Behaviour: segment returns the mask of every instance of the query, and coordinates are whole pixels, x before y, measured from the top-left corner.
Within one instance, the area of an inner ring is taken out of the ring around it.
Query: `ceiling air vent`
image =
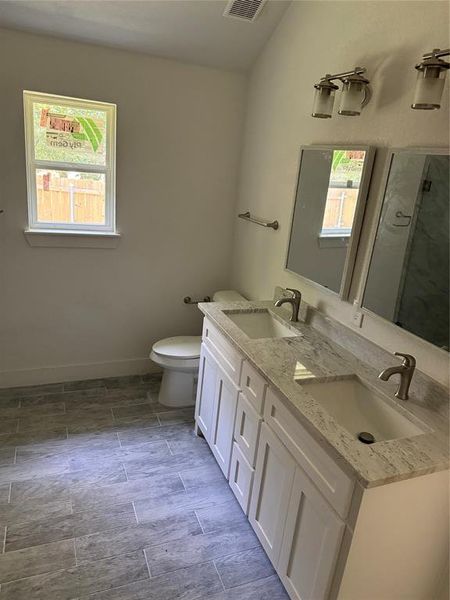
[[[226,9],[224,12],[224,16],[238,19],[246,21],[253,21],[257,18],[266,0],[231,0],[228,4]]]

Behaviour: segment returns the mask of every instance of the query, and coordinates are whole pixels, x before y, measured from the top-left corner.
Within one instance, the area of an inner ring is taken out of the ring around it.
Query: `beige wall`
[[[297,287],[303,292],[305,300],[346,324],[350,324],[353,305],[324,290],[320,290],[283,269],[289,230],[289,222],[294,196],[300,145],[316,143],[356,143],[376,145],[379,149],[377,155],[352,293],[353,297],[361,283],[361,262],[367,252],[367,241],[379,192],[387,146],[448,146],[448,87],[440,112],[414,111],[409,108],[416,76],[413,66],[424,51],[437,47],[448,47],[448,3],[436,1],[293,1],[256,65],[250,77],[239,196],[239,210],[249,210],[260,217],[280,220],[280,231],[266,230],[241,221],[236,227],[232,283],[250,298],[271,298],[275,285]],[[359,118],[334,116],[330,121],[310,118],[314,84],[324,73],[342,71],[357,65],[366,65],[374,90],[373,99]],[[448,358],[446,353],[380,319],[366,316],[360,333],[386,349],[410,352],[417,356],[419,368],[442,382],[447,382]]]
[[[199,334],[201,319],[197,308],[183,305],[184,295],[203,296],[228,285],[242,114],[244,106],[245,78],[241,75],[142,55],[0,29],[0,201],[5,212],[0,219],[0,386],[144,371],[150,368],[147,356],[153,342],[162,337],[180,334]],[[118,104],[117,189],[118,227],[123,236],[117,249],[30,248],[22,233],[27,224],[22,99],[24,89],[113,102]]]

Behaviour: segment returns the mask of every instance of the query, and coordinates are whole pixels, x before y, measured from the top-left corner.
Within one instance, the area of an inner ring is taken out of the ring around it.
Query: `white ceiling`
[[[250,67],[275,28],[291,0],[268,0],[260,14],[254,22],[245,22],[223,16],[227,0],[0,0],[0,26],[80,41],[127,49],[198,64],[230,69],[244,70]]]

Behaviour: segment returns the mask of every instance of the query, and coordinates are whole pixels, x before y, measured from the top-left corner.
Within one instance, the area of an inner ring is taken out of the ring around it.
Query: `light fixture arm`
[[[352,75],[361,75],[365,73],[366,72],[366,68],[362,67],[356,67],[352,70],[335,74],[326,74],[323,78],[322,76],[321,81],[325,81],[342,80]]]
[[[423,54],[422,58],[424,59],[436,57],[434,58],[441,58],[445,56],[450,56],[450,49],[446,49],[442,50],[438,49],[435,49],[431,52]]]

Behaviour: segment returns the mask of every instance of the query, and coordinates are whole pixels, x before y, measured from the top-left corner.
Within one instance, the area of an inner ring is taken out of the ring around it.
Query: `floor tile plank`
[[[75,512],[97,508],[106,508],[112,505],[129,501],[137,502],[141,500],[155,499],[156,502],[162,503],[173,493],[184,492],[184,488],[180,478],[177,473],[171,473],[160,476],[149,477],[143,480],[128,481],[121,483],[86,488],[71,491],[71,498]]]
[[[157,516],[163,516],[171,513],[181,508],[189,508],[196,510],[208,506],[214,506],[222,504],[228,500],[234,498],[233,494],[226,481],[221,482],[215,482],[188,490],[183,487],[174,493],[167,494],[164,496],[156,496],[137,499],[134,504],[139,523],[151,520]]]
[[[153,576],[172,571],[183,567],[201,563],[239,552],[239,551],[257,547],[259,543],[249,524],[247,528],[238,527],[224,531],[198,535],[166,543],[149,548],[145,551],[150,571]]]
[[[2,585],[1,596],[3,600],[64,600],[74,600],[82,595],[111,589],[130,582],[148,578],[148,572],[144,554],[140,552],[63,569],[17,580]]]
[[[223,584],[226,589],[231,588],[270,576],[275,574],[273,567],[264,550],[260,547],[256,547],[242,552],[217,559],[215,564]]]
[[[126,463],[126,469],[129,480],[140,479],[157,474],[183,471],[189,469],[194,469],[206,466],[213,466],[216,464],[212,454],[207,448],[195,451],[190,451],[183,454],[174,456],[169,454],[167,457],[156,460],[150,461],[146,458],[142,459],[128,459]]]
[[[158,418],[162,425],[173,425],[179,423],[193,423],[194,419],[194,407],[190,407],[188,408],[168,411],[166,412],[161,412],[157,413]]]
[[[11,388],[4,388],[0,389],[0,400],[3,401],[3,399],[13,399],[48,393],[58,392],[63,390],[63,384],[46,384],[42,385],[32,386],[27,386]]]
[[[136,524],[136,518],[132,502],[121,505],[116,505],[109,507],[108,511],[90,511],[58,515],[17,524],[8,525],[5,548],[6,552],[56,541],[78,537],[119,528],[125,529]]]
[[[70,501],[61,501],[37,502],[35,498],[30,501],[22,501],[10,503],[0,504],[0,527],[11,526],[11,525],[52,518],[61,518],[72,514],[72,506]]]
[[[7,586],[6,582],[28,577],[56,570],[74,566],[76,561],[73,541],[63,541],[12,552],[0,554],[0,581],[2,584],[2,591],[1,596],[3,600],[4,591]]]
[[[47,442],[50,440],[63,440],[67,439],[67,431],[65,426],[55,426],[42,431],[4,434],[0,435],[0,448],[23,446],[26,446],[42,442]]]
[[[273,575],[270,577],[266,578],[226,590],[216,595],[206,597],[201,600],[289,600],[289,597],[283,587],[277,575]]]
[[[160,427],[141,427],[127,428],[122,430],[118,430],[118,436],[122,446],[140,444],[145,442],[167,440],[169,441],[178,437],[187,436],[189,437],[193,435],[193,423],[179,423],[174,425],[167,425]]]
[[[195,600],[203,599],[208,600],[223,588],[213,562],[202,564],[180,569],[176,571],[149,579],[145,579],[104,592],[81,598],[80,600]]]
[[[218,505],[204,507],[197,510],[196,513],[203,530],[206,533],[217,531],[226,530],[239,524],[247,524],[247,518],[241,508],[237,501],[234,497],[225,502]]]
[[[24,481],[16,481],[12,482],[11,497],[12,502],[34,499],[41,502],[49,502],[57,500],[69,500],[72,492],[91,486],[104,486],[126,482],[127,478],[124,468],[122,464],[114,464],[79,470],[46,477],[41,477]]]
[[[92,561],[139,550],[163,543],[200,534],[202,531],[194,511],[184,510],[166,517],[158,518],[146,523],[142,523],[132,526],[122,527],[82,537],[76,538],[76,552],[79,563]]]

